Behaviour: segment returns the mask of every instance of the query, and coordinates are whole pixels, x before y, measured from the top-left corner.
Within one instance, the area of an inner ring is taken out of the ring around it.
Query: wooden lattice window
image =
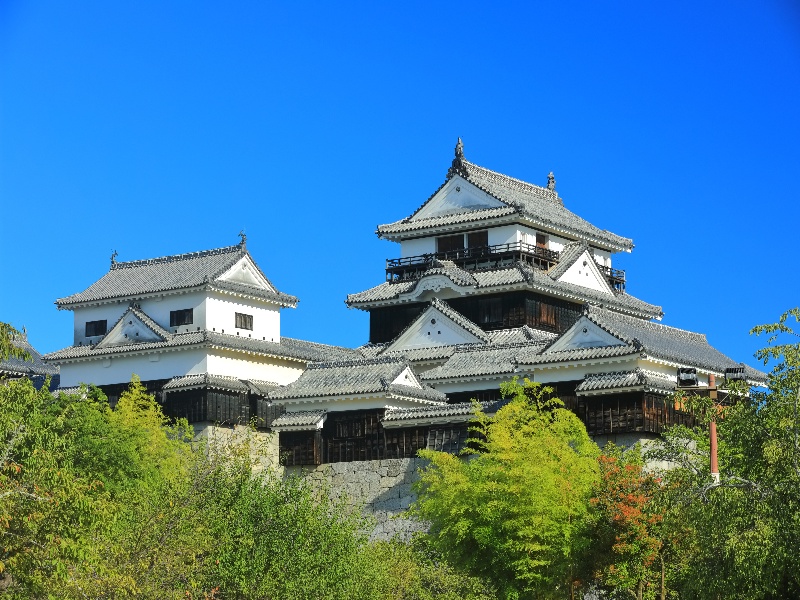
[[[464,234],[457,234],[459,235],[444,236],[436,238],[437,246],[437,252],[446,252],[464,249]]]
[[[241,313],[236,312],[235,315],[235,327],[239,329],[253,330],[253,315]]]
[[[170,327],[177,327],[183,325],[189,325],[193,323],[193,309],[182,309],[180,310],[170,311]]]
[[[471,232],[467,234],[467,247],[472,248],[484,247],[489,245],[488,240],[488,231],[484,230],[485,231]]]
[[[85,333],[86,337],[90,337],[94,336],[105,335],[107,331],[107,320],[98,320],[86,322],[85,329]]]

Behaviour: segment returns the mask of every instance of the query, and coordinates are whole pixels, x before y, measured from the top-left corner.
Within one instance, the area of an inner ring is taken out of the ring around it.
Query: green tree
[[[516,378],[500,387],[509,402],[491,419],[476,407],[473,443],[475,450],[467,459],[432,451],[421,451],[420,456],[429,460],[431,465],[422,470],[416,489],[420,496],[414,507],[416,514],[430,523],[431,544],[458,568],[493,581],[505,597],[569,597],[580,555],[588,545],[586,526],[591,489],[598,476],[597,447],[588,436],[581,421],[558,400],[550,398],[552,390],[526,380],[521,384]]]
[[[609,443],[599,458],[601,476],[595,487],[591,502],[593,509],[593,542],[592,547],[594,578],[610,591],[627,592],[638,600],[657,597],[666,598],[666,576],[667,566],[664,524],[664,504],[658,501],[663,498],[660,478],[645,469],[638,446],[626,451]]]
[[[706,398],[691,399],[703,421],[695,429],[676,427],[666,433],[662,445],[651,454],[651,458],[671,460],[676,468],[665,471],[663,492],[677,510],[668,514],[667,528],[674,533],[682,526],[689,535],[676,535],[682,560],[680,569],[674,570],[672,586],[680,590],[681,598],[797,598],[800,594],[800,557],[796,550],[800,542],[800,492],[797,401],[800,382],[800,349],[792,323],[800,320],[800,311],[795,309],[782,315],[777,323],[755,327],[751,333],[769,335],[768,346],[756,354],[765,361],[775,361],[766,393],[751,392],[742,386],[730,384],[728,404],[712,408]],[[716,482],[709,475],[709,447],[707,421],[715,418],[718,426],[720,481]]]
[[[186,422],[170,423],[137,379],[112,410],[99,390],[85,387],[78,395],[54,395],[24,379],[0,385],[0,596],[18,599],[59,598],[135,598],[159,600],[174,598],[387,598],[399,600],[427,600],[435,597],[484,599],[491,597],[482,583],[421,557],[420,553],[398,543],[372,543],[366,538],[371,524],[343,502],[331,502],[327,493],[300,479],[283,480],[274,473],[254,471],[254,466],[261,461],[262,435],[247,429],[205,444],[193,440]]]
[[[9,324],[4,322],[0,322],[0,360],[5,360],[9,358],[17,358],[23,360],[31,360],[31,356],[28,351],[14,343],[15,337],[21,335],[19,331]]]

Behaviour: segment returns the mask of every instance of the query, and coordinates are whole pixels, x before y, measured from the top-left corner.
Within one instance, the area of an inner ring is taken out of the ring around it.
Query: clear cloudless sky
[[[112,249],[127,261],[233,245],[244,228],[251,254],[278,289],[301,298],[297,309],[282,311],[283,335],[352,347],[368,341],[368,313],[344,307],[345,296],[383,282],[385,258],[399,256],[399,246],[376,238],[375,226],[407,217],[443,182],[458,135],[471,162],[542,186],[552,169],[566,206],[592,223],[635,240],[634,252],[615,256],[613,266],[627,270],[629,293],[665,308],[662,323],[707,334],[709,342],[736,360],[759,366],[752,354],[764,341],[747,335],[750,328],[800,304],[800,5],[793,0],[670,2],[234,2],[32,2],[0,0],[0,320],[26,327],[33,345],[45,353],[72,343],[72,313],[55,309],[54,300],[81,291],[108,271]]]

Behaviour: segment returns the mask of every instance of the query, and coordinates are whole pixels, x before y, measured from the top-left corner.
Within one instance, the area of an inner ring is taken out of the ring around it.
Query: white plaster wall
[[[162,327],[175,333],[176,328],[170,328],[170,311],[193,308],[193,323],[179,328],[180,332],[191,331],[204,328],[205,324],[205,294],[200,292],[166,295],[136,300],[143,311]],[[85,335],[85,326],[86,322],[106,319],[109,331],[129,307],[130,300],[123,301],[95,306],[75,308],[74,313],[74,345],[100,342],[103,336],[95,336],[88,339]]]
[[[436,246],[435,237],[426,237],[424,238],[419,238],[404,240],[400,242],[401,248],[401,257],[403,258],[425,254],[436,253]]]
[[[288,384],[296,380],[302,373],[305,367],[305,363],[243,353],[220,350],[208,354],[208,372],[215,375],[235,377],[241,379],[252,379],[268,381],[284,385]]]
[[[565,245],[574,240],[568,240],[565,238],[550,234],[548,234],[548,249],[559,252],[563,251]]]
[[[111,304],[74,309],[73,320],[74,327],[73,338],[73,344],[76,345],[80,344],[84,345],[96,343],[102,340],[104,336],[98,336],[86,337],[85,334],[87,322],[106,319],[107,323],[107,327],[109,331],[128,308],[128,302]]]
[[[539,233],[544,233],[547,237],[547,248],[554,251],[562,251],[565,244],[569,242],[569,240],[550,233],[538,230]],[[517,226],[517,236],[516,241],[526,241],[526,236],[527,234],[527,244],[535,245],[535,241],[537,230],[531,227],[525,226]]]
[[[164,379],[189,374],[203,373],[207,371],[206,356],[205,351],[198,349],[163,353],[145,354],[133,356],[114,356],[110,358],[100,358],[91,361],[61,364],[60,369],[62,387],[76,386],[82,383],[103,385],[129,382],[134,373],[142,380]]]
[[[409,348],[416,348],[473,343],[480,341],[477,337],[467,332],[437,310],[433,309],[427,311],[423,319],[399,338],[391,347],[392,349]]]
[[[158,296],[137,301],[143,311],[160,325],[168,331],[181,333],[205,328],[206,317],[205,292],[194,292],[179,294]],[[170,327],[170,311],[189,309],[193,309],[193,324],[185,325],[178,328]]]
[[[594,258],[599,264],[607,267],[611,267],[611,253],[607,251],[595,248],[591,248],[592,253]]]
[[[280,308],[274,305],[266,305],[261,302],[215,293],[211,293],[205,302],[206,316],[206,329],[234,335],[238,334],[243,337],[280,342]],[[235,325],[235,316],[237,312],[253,315],[253,330],[237,329]]]
[[[488,245],[494,245],[512,243],[519,241],[518,231],[519,227],[516,225],[507,225],[505,226],[488,228]]]
[[[572,264],[564,274],[558,280],[589,288],[603,293],[610,294],[609,288],[602,274],[593,262],[593,258],[585,252],[582,257]]]

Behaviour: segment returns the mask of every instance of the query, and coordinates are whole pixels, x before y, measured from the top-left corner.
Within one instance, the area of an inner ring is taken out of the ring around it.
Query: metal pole
[[[714,413],[709,424],[710,446],[710,454],[711,476],[715,483],[720,483],[720,476],[718,464],[717,447],[717,430],[716,421],[717,413],[716,408],[717,392],[715,376],[710,373],[708,377],[709,398],[712,400]]]

